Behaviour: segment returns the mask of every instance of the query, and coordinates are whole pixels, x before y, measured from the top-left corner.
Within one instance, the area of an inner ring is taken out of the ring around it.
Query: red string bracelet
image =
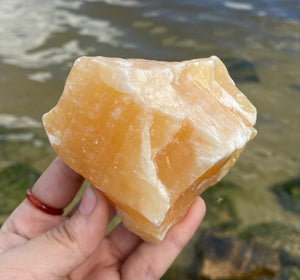
[[[64,211],[63,209],[59,209],[51,207],[47,205],[42,202],[33,194],[31,189],[28,189],[26,192],[26,197],[28,200],[32,205],[46,213],[53,215],[62,215]]]

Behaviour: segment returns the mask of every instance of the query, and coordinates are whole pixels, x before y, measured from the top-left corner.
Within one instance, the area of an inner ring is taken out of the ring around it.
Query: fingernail
[[[96,205],[97,201],[96,195],[95,195],[94,191],[91,186],[88,186],[81,200],[80,206],[79,207],[79,211],[84,215],[90,215],[94,209]]]

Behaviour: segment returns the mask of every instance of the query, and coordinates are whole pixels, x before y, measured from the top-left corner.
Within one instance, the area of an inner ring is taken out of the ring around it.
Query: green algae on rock
[[[16,163],[1,170],[0,175],[0,215],[3,223],[4,218],[8,216],[24,199],[26,190],[32,187],[35,182],[38,178],[40,174],[34,169],[28,165],[21,163]]]

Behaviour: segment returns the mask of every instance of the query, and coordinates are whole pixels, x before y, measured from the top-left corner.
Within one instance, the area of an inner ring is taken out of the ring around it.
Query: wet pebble
[[[235,236],[230,236],[215,232],[207,232],[203,235],[200,249],[203,260],[202,264],[199,269],[199,274],[203,277],[210,279],[221,279],[223,280],[228,279],[232,280],[237,279],[256,279],[260,277],[273,277],[280,271],[280,263],[278,255],[275,251],[260,243],[254,242],[247,242]]]

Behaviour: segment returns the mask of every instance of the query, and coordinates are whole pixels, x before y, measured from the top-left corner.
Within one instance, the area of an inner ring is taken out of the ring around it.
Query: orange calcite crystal
[[[236,160],[248,141],[257,134],[253,126],[256,120],[256,109],[236,87],[220,59],[214,57],[181,62],[168,62],[98,57],[81,57],[75,63],[68,78],[62,95],[57,105],[49,112],[43,116],[44,125],[50,141],[55,151],[69,166],[89,180],[96,188],[100,189],[114,206],[119,216],[127,228],[139,235],[145,240],[155,242],[162,240],[168,229],[185,215],[194,198],[223,177]]]

